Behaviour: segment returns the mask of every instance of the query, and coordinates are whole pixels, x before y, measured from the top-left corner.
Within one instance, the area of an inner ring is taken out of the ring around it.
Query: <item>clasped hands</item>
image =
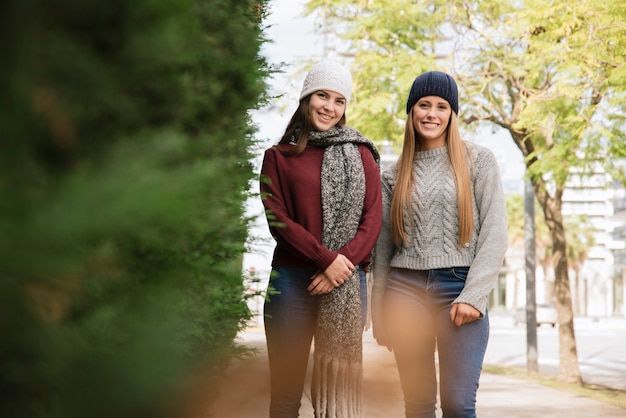
[[[324,272],[318,271],[311,278],[311,284],[307,287],[307,291],[312,295],[318,295],[330,293],[335,288],[340,286],[353,275],[355,268],[353,264],[348,258],[341,254],[340,253]]]

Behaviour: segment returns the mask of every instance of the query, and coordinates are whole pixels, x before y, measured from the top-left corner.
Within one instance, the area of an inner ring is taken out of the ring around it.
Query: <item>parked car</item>
[[[547,324],[553,327],[555,327],[558,321],[556,308],[553,304],[541,303],[536,305],[536,318],[537,326],[541,326],[543,324]],[[526,307],[522,307],[517,309],[514,313],[514,325],[516,326],[519,324],[526,323]]]

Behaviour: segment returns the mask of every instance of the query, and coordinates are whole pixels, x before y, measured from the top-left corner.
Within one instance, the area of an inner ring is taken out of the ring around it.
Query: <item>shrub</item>
[[[193,381],[190,376],[198,369],[212,377],[233,353],[235,335],[249,316],[243,294],[241,262],[248,227],[243,208],[253,171],[250,162],[253,132],[247,113],[264,95],[265,62],[259,57],[265,1],[223,0],[60,0],[32,1],[8,0],[0,8],[0,226],[0,417],[182,417],[179,402]]]

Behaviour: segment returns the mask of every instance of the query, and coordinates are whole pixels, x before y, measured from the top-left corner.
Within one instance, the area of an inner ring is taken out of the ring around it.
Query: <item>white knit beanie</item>
[[[320,90],[329,90],[341,94],[346,100],[346,105],[349,105],[352,88],[352,77],[348,69],[342,65],[334,61],[328,60],[324,60],[315,65],[308,73],[304,81],[302,90],[300,94],[301,99],[314,92]]]

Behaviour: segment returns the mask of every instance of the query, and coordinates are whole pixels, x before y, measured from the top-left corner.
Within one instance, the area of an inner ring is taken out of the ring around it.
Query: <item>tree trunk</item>
[[[581,267],[577,262],[574,268],[574,288],[575,290],[573,308],[574,306],[574,314],[581,314],[581,308],[580,285],[580,277]]]
[[[561,207],[563,187],[557,185],[553,198],[546,190],[546,182],[540,179],[534,179],[535,192],[538,200],[544,212],[546,224],[549,229],[553,246],[553,262],[555,277],[555,293],[559,327],[559,369],[558,380],[562,382],[582,384],[582,379],[579,366],[573,319],[572,298],[568,273],[567,248]]]

